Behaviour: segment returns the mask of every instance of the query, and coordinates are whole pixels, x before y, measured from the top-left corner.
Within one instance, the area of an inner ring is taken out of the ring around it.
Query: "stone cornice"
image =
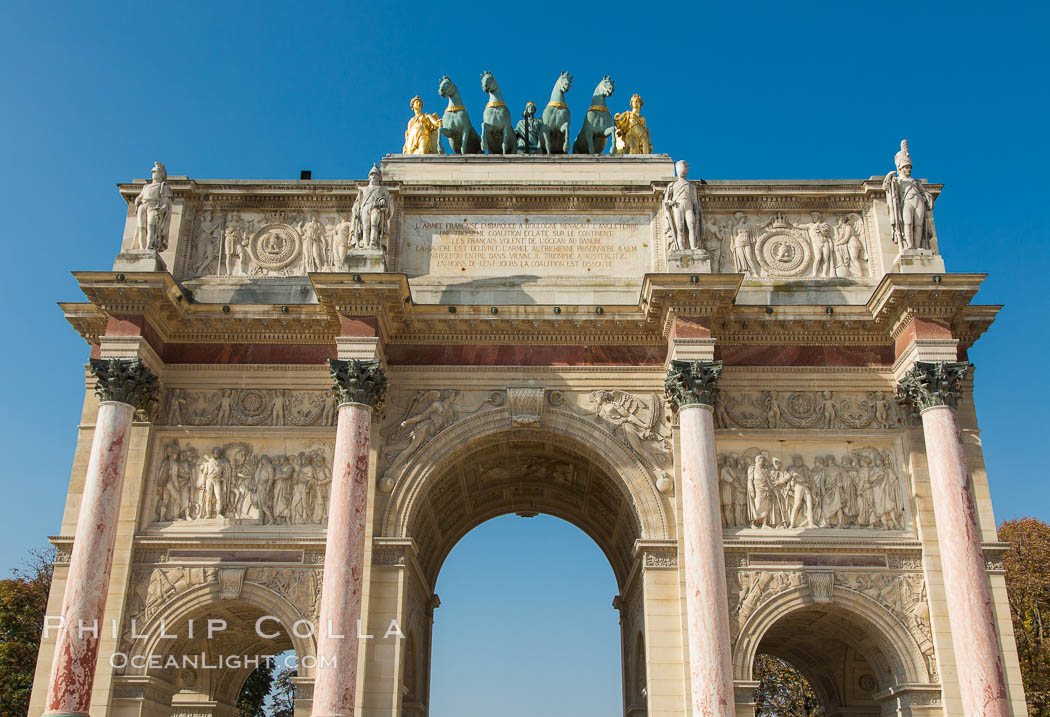
[[[89,343],[97,343],[109,316],[143,315],[164,343],[333,344],[340,331],[340,317],[375,317],[383,343],[404,345],[663,346],[676,317],[705,318],[718,345],[809,346],[888,346],[916,315],[948,321],[965,350],[990,326],[1000,306],[969,306],[985,274],[888,274],[882,279],[866,305],[740,305],[734,304],[743,279],[740,274],[645,274],[636,305],[455,305],[414,303],[409,279],[403,274],[310,274],[317,304],[198,304],[165,272],[120,273],[108,272],[78,272],[74,273],[90,303],[60,303],[68,320]]]

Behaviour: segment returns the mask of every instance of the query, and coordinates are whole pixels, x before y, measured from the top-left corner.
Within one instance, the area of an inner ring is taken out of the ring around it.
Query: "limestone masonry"
[[[151,180],[119,185],[129,208],[113,270],[74,273],[87,300],[60,306],[90,348],[83,409],[48,613],[53,619],[39,657],[31,714],[107,717],[235,717],[238,693],[257,656],[296,651],[296,716],[428,715],[434,587],[445,556],[470,529],[497,515],[549,513],[574,523],[602,547],[618,580],[625,716],[754,715],[755,655],[774,654],[796,665],[812,683],[827,717],[865,715],[1001,717],[1026,714],[972,391],[967,353],[1001,307],[971,304],[985,275],[946,272],[932,215],[941,186],[912,178],[910,149],[902,142],[893,172],[855,181],[699,181],[700,168],[653,153],[638,97],[629,112],[606,118],[601,83],[576,143],[585,149],[615,138],[614,155],[569,154],[555,97],[538,121],[534,104],[517,133],[489,121],[502,104],[490,73],[483,135],[462,124],[462,148],[484,143],[492,154],[435,154],[438,133],[457,127],[454,85],[441,83],[451,104],[443,123],[414,100],[403,155],[387,155],[362,180],[240,181],[192,179],[155,164]]]

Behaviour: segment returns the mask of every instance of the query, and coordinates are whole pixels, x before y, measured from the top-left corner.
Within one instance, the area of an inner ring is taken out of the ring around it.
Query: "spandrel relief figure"
[[[442,152],[439,142],[442,121],[436,113],[429,114],[422,112],[424,104],[422,99],[417,95],[409,102],[414,115],[409,121],[405,133],[404,154],[437,154]]]
[[[173,191],[168,184],[165,166],[160,162],[155,162],[151,172],[151,181],[144,186],[135,200],[137,220],[135,236],[132,248],[141,250],[150,249],[160,252],[167,248],[168,221],[173,205]]]
[[[384,462],[389,461],[389,466],[386,470],[383,481],[392,481],[411,456],[433,436],[456,420],[458,414],[454,406],[459,397],[458,390],[430,390],[420,393],[412,402],[403,419],[389,437],[387,446],[384,451]],[[385,488],[393,483],[382,483]]]
[[[829,528],[860,528],[872,530],[902,530],[905,526],[904,490],[901,477],[893,468],[888,454],[873,446],[852,450],[838,459],[833,454],[814,456],[811,466],[800,454],[793,455],[790,465],[770,452],[752,448],[742,453],[722,454],[718,459],[722,519],[724,527],[772,529]]]
[[[658,468],[670,467],[669,443],[661,433],[659,403],[655,398],[650,406],[631,394],[620,391],[597,390],[591,394],[597,416],[612,427],[613,433],[631,447],[638,455],[649,458]]]
[[[686,251],[701,249],[699,229],[701,225],[701,208],[695,185],[688,180],[689,165],[684,159],[675,163],[677,177],[670,183],[665,191],[663,205],[664,215],[671,237],[671,245],[675,250]]]
[[[755,239],[753,227],[749,223],[746,215],[738,211],[734,216],[736,223],[731,227],[732,239],[732,250],[736,272],[757,277],[763,275],[755,252]]]
[[[615,139],[614,154],[651,154],[653,150],[648,127],[645,118],[640,114],[643,103],[642,98],[637,94],[633,94],[630,100],[630,110],[614,115],[613,120],[615,131]]]
[[[382,173],[374,163],[369,173],[369,184],[359,189],[352,211],[352,222],[354,230],[354,248],[369,250],[384,249],[390,234],[390,223],[393,213],[393,201],[390,192],[381,185]]]
[[[923,249],[929,251],[932,247],[932,219],[933,199],[920,180],[912,177],[912,162],[908,147],[907,140],[901,140],[901,150],[895,156],[896,172],[890,171],[883,180],[883,187],[886,192],[888,208],[893,229],[893,240],[903,250]]]

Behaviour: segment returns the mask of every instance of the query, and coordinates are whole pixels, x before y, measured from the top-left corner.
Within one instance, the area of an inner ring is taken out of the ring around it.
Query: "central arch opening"
[[[406,592],[404,613],[407,626],[401,691],[404,714],[576,714],[625,713],[634,717],[646,714],[646,650],[642,612],[642,581],[637,578],[636,542],[642,538],[666,539],[669,522],[652,475],[622,443],[577,418],[550,418],[581,425],[507,425],[439,443],[415,465],[407,465],[386,509],[390,535],[413,539],[419,571]],[[479,700],[490,706],[479,711]]]
[[[498,714],[514,717],[542,714],[558,715],[613,714],[621,713],[621,643],[618,613],[610,606],[617,589],[615,577],[604,554],[586,534],[566,521],[542,514],[527,519],[510,514],[484,522],[460,540],[444,563],[436,585],[442,604],[434,617],[430,714],[434,717],[479,714]]]

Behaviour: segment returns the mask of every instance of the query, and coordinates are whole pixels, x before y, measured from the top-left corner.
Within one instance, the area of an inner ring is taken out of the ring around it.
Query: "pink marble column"
[[[377,362],[333,362],[332,372],[342,399],[352,399],[339,405],[334,454],[324,569],[319,617],[315,679],[312,714],[318,717],[351,717],[355,712],[359,644],[358,623],[362,616],[362,601],[366,523],[367,517],[372,406],[381,404],[385,381]],[[361,386],[366,381],[376,382],[370,386]]]
[[[46,699],[45,715],[88,715],[99,646],[99,639],[108,629],[102,623],[110,577],[131,427],[136,405],[147,405],[156,391],[156,379],[136,360],[92,361],[91,369],[99,379],[98,394],[104,398],[116,398],[121,400],[104,400],[99,406],[66,582],[61,617]],[[119,385],[113,391],[105,383],[110,380]]]
[[[679,406],[681,453],[680,457],[684,559],[692,712],[693,717],[730,717],[735,714],[735,705],[720,503],[714,437],[713,408],[714,384],[721,372],[721,363],[682,362],[674,361],[668,375],[668,393]]]
[[[911,400],[921,412],[942,570],[948,606],[948,615],[965,717],[1006,717],[1010,714],[1001,655],[977,515],[969,484],[969,474],[955,409],[960,393],[960,385],[970,367],[965,363],[919,361],[900,381],[899,392]]]
[[[1006,717],[1010,714],[1001,655],[977,516],[968,482],[968,472],[955,411],[950,405],[929,407],[921,412],[945,589],[948,603],[948,614],[965,715],[969,717]]]

